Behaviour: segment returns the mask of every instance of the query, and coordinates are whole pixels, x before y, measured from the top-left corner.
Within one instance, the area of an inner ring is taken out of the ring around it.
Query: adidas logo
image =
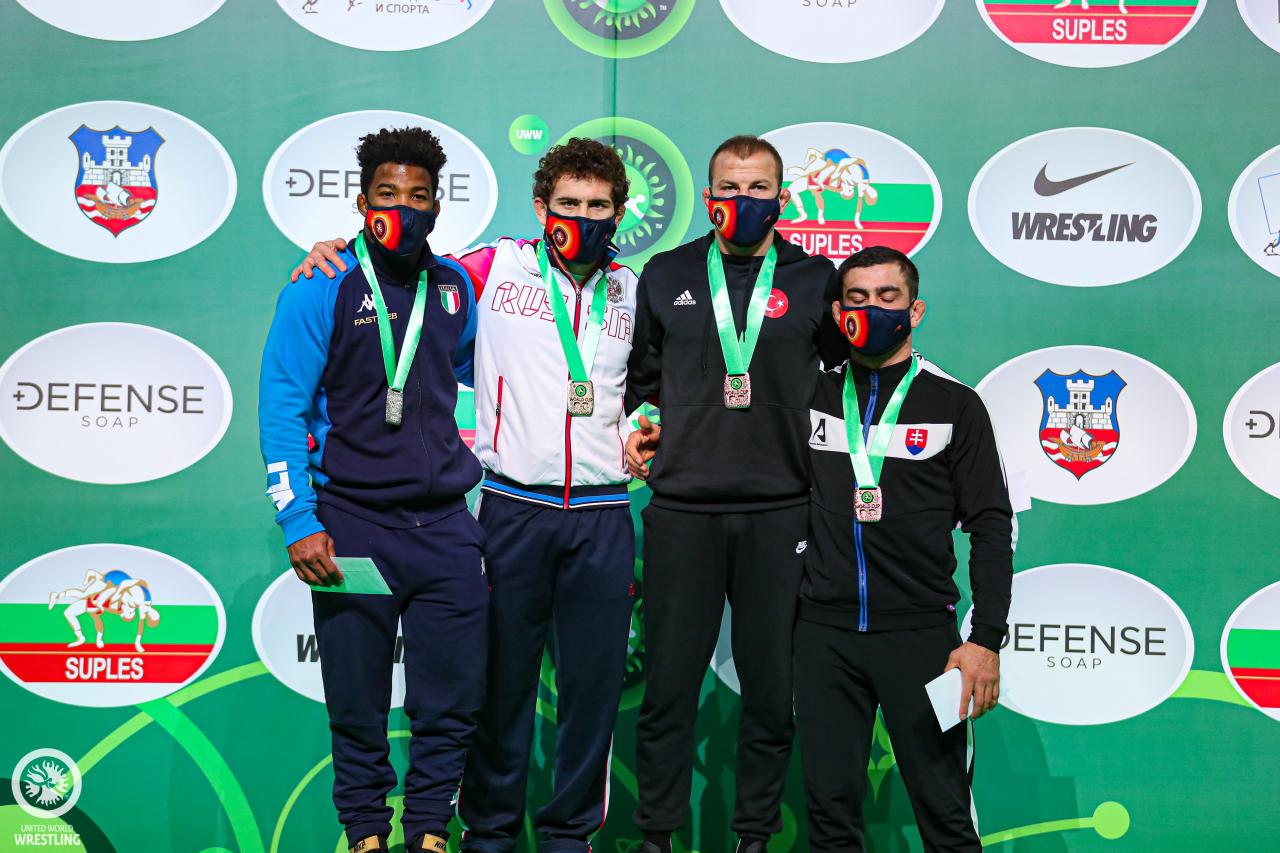
[[[674,300],[673,305],[678,306],[696,305],[696,301],[688,290],[686,290]]]

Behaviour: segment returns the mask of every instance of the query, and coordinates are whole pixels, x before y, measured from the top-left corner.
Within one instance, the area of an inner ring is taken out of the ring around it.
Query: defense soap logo
[[[1050,283],[1073,286],[1102,286],[1130,281],[1157,271],[1178,256],[1194,237],[1201,218],[1201,197],[1192,175],[1173,155],[1148,140],[1123,132],[1099,128],[1063,128],[1032,135],[1009,145],[989,160],[974,179],[968,199],[970,221],[976,236],[997,260],[1019,273]]]
[[[236,173],[226,152],[212,135],[183,116],[149,105],[116,100],[72,105],[42,115],[23,126],[0,148],[0,206],[19,229],[32,239],[57,252],[85,260],[112,263],[145,262],[174,255],[195,246],[213,233],[228,216],[236,194]]]
[[[579,48],[594,54],[611,59],[636,57],[652,52],[669,42],[683,28],[691,13],[696,0],[566,0],[544,0],[548,15],[563,35]]]
[[[72,547],[48,553],[17,568],[0,583],[0,671],[32,693],[63,703],[92,707],[113,707],[138,704],[169,695],[197,678],[216,657],[224,638],[225,620],[222,603],[208,582],[189,566],[165,554],[148,549],[118,544],[96,544]]]
[[[1250,30],[1265,44],[1274,50],[1280,51],[1280,9],[1275,0],[1237,0],[1239,12]]]
[[[1239,606],[1229,619],[1223,633],[1220,646],[1222,666],[1236,690],[1252,704],[1272,719],[1280,720],[1280,583],[1275,583],[1258,591]]]
[[[297,23],[320,37],[344,46],[376,51],[399,51],[417,49],[448,41],[474,26],[492,8],[493,0],[276,0],[280,7]]]
[[[1274,275],[1280,276],[1280,145],[1255,159],[1242,173],[1233,186],[1228,207],[1228,214],[1232,232],[1242,251],[1261,267]],[[1276,13],[1280,17],[1280,5]]]
[[[1124,500],[1153,489],[1177,472],[1191,452],[1197,429],[1196,415],[1184,390],[1169,374],[1150,362],[1126,352],[1094,346],[1062,346],[1033,351],[1017,357],[996,368],[976,386],[991,415],[1009,480],[1024,484],[1031,497],[1063,504],[1092,505]]]
[[[324,703],[324,691],[320,664],[320,650],[315,632],[311,589],[297,578],[291,569],[276,578],[259,599],[252,618],[252,638],[257,655],[273,676],[285,686],[307,698],[320,703]],[[394,651],[391,706],[403,706],[405,693],[403,636],[398,630]]]
[[[941,217],[942,196],[938,181],[929,165],[911,148],[891,136],[863,126],[836,123],[808,123],[781,128],[762,135],[779,149],[784,165],[784,187],[790,190],[791,200],[782,213],[776,227],[784,237],[810,254],[820,254],[837,261],[868,246],[885,245],[910,255],[922,247],[932,235]]]
[[[768,0],[720,0],[728,18],[743,34],[766,49],[794,59],[825,63],[844,63],[876,58],[899,50],[917,39],[932,25],[943,8],[944,0]]]
[[[626,211],[613,240],[627,264],[638,271],[648,259],[657,253],[674,247],[682,241],[690,222],[694,192],[691,174],[686,160],[671,140],[659,130],[641,121],[624,117],[593,119],[570,130],[559,139],[558,145],[575,136],[590,137],[613,147],[623,161],[629,182],[629,196],[625,206]]]
[[[1008,635],[1001,651],[1001,704],[1018,713],[1041,721],[1070,725],[1096,725],[1132,718],[1159,705],[1181,685],[1191,667],[1195,644],[1189,623],[1176,603],[1160,589],[1139,577],[1108,567],[1073,563],[1043,566],[1014,573]],[[961,633],[967,636],[972,624],[972,609],[965,618]]]
[[[25,812],[39,819],[56,818],[71,810],[79,799],[82,789],[82,779],[80,770],[75,761],[65,753],[50,747],[30,751],[18,761],[11,776],[11,788],[14,800]]]
[[[1203,11],[1204,0],[1125,0],[1006,0],[1001,2],[977,0],[978,9],[990,28],[1005,42],[1026,55],[1058,65],[1081,67],[1108,67],[1135,62],[1156,54],[1178,41],[1193,27]]]
[[[1223,440],[1230,457],[1240,473],[1256,486],[1271,495],[1280,498],[1280,363],[1265,369],[1248,380],[1234,395],[1227,408],[1223,422]]]
[[[362,225],[354,206],[360,190],[360,172],[354,152],[360,138],[383,128],[414,126],[427,129],[439,138],[448,161],[440,175],[437,195],[444,207],[430,240],[433,251],[444,253],[471,246],[489,223],[496,208],[498,193],[495,174],[483,152],[459,131],[432,119],[409,113],[386,111],[357,111],[331,116],[300,129],[281,144],[267,165],[263,180],[263,195],[269,215],[284,235],[306,251],[317,241],[355,234]]]
[[[0,436],[21,458],[50,473],[78,481],[105,484],[137,483],[168,476],[201,460],[221,439],[232,417],[232,393],[223,372],[209,356],[186,340],[153,327],[121,323],[97,323],[62,328],[29,342],[0,365]]]
[[[80,36],[111,41],[140,41],[168,36],[196,26],[219,9],[226,0],[123,0],[107,4],[92,0],[17,0],[27,11],[55,27]]]

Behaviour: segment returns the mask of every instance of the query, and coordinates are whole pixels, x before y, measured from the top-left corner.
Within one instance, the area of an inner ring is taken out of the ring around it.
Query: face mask
[[[855,307],[841,304],[840,327],[852,347],[859,353],[871,356],[883,355],[900,345],[911,333],[910,309],[887,309],[876,306],[865,306]]]
[[[561,216],[548,211],[544,230],[546,238],[566,262],[577,264],[597,264],[604,255],[617,228],[615,218],[596,219],[580,216]]]
[[[427,235],[433,230],[437,215],[436,210],[424,211],[404,205],[396,205],[387,207],[368,206],[366,210],[366,227],[371,235],[387,250],[402,257],[415,257],[426,243]]]
[[[725,240],[740,247],[750,247],[759,244],[767,235],[780,216],[781,209],[778,197],[764,199],[746,195],[736,195],[727,197],[709,197],[706,202],[709,215],[714,226]]]

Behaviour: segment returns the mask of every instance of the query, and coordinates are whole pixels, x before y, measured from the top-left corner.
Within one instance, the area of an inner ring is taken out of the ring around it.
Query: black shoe
[[[377,851],[382,851],[386,853],[389,849],[386,836],[369,836],[357,842],[349,847],[350,853],[377,853]]]
[[[406,853],[445,853],[447,846],[444,838],[430,834],[424,834],[419,837],[407,840],[405,846]]]
[[[662,836],[654,835],[652,836],[646,836],[643,844],[639,853],[673,853],[669,836]]]
[[[767,853],[767,839],[751,837],[741,838],[740,839],[734,853]]]

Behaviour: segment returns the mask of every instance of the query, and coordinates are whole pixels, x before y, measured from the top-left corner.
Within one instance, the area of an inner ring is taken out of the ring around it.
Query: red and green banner
[[[1175,39],[1192,23],[1198,4],[1197,0],[1130,0],[1126,3],[1115,0],[1083,4],[1076,0],[1066,5],[1042,0],[1006,0],[1002,2],[984,3],[985,10],[995,28],[1012,42],[1022,44],[1166,45]]]
[[[1237,628],[1230,631],[1227,643],[1227,657],[1233,676],[1241,691],[1261,708],[1280,709],[1280,630],[1248,628]]]
[[[821,254],[838,261],[868,246],[885,245],[909,254],[925,239],[934,218],[934,189],[927,183],[876,183],[876,201],[843,198],[839,192],[822,190],[822,216],[817,217],[811,191],[805,189],[800,201],[807,215],[801,216],[794,201],[785,207],[776,228],[784,237],[810,254]]]

